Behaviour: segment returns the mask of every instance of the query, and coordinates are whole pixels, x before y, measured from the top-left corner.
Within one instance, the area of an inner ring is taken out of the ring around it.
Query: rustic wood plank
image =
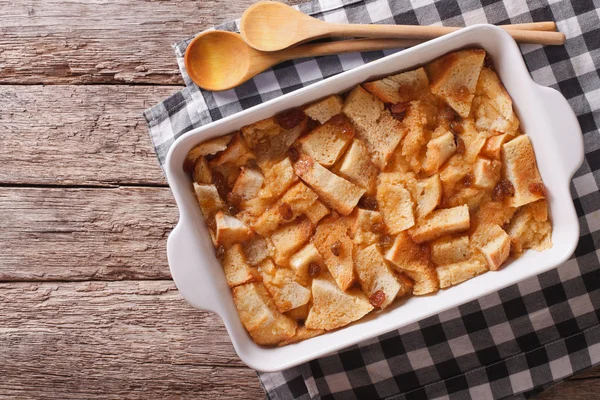
[[[48,399],[111,399],[142,398],[146,399],[197,398],[255,399],[264,397],[255,372],[241,364],[235,353],[220,319],[213,314],[195,310],[185,303],[171,281],[128,281],[124,282],[33,283],[0,283],[0,397]]]
[[[598,393],[600,390],[600,379],[583,379],[581,380],[567,380],[554,386],[534,397],[535,400],[562,400],[566,399],[571,400],[589,400],[598,398]]]
[[[165,86],[160,87],[115,85],[89,86],[0,86],[0,136],[2,143],[0,147],[0,159],[2,163],[0,170],[0,184],[64,184],[69,185],[92,184],[167,184],[156,158],[142,112],[178,90],[178,88]]]
[[[600,378],[600,365],[597,365],[597,366],[590,368],[587,369],[578,373],[570,378],[568,379],[585,379],[596,378]]]
[[[0,241],[2,248],[0,255],[0,281],[73,280],[170,279],[166,256],[166,237],[178,219],[178,213],[169,188],[124,187],[112,189],[13,188],[0,189]]]
[[[0,82],[17,84],[54,83],[129,83],[178,84],[182,83],[171,45],[217,24],[240,17],[246,7],[257,0],[226,1],[220,0],[191,1],[187,0],[155,1],[139,0],[47,0],[20,2],[12,0],[0,0]]]

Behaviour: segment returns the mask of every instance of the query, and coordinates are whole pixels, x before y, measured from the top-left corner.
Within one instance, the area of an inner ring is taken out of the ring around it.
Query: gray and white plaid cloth
[[[321,0],[299,5],[300,11],[330,22],[464,26],[479,23],[504,24],[554,20],[567,37],[566,46],[521,45],[521,50],[535,82],[561,91],[577,114],[584,136],[586,158],[575,176],[571,188],[581,227],[580,241],[573,258],[558,268],[463,305],[331,355],[282,372],[258,374],[270,399],[447,399],[528,398],[580,370],[600,362],[600,195],[598,191],[600,170],[600,3],[591,1],[493,0]],[[185,132],[381,57],[388,52],[372,52],[304,59],[281,64],[237,88],[223,92],[202,91],[191,82],[183,66],[183,55],[191,38],[174,45],[186,88],[145,112],[154,145],[161,165],[173,140]],[[218,29],[237,31],[236,21],[221,25]]]

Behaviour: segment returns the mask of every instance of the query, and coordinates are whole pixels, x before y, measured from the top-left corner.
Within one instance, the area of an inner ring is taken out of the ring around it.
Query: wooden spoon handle
[[[520,30],[543,31],[556,31],[557,29],[556,23],[553,21],[545,21],[543,22],[538,22],[528,23],[516,24],[496,25],[499,27],[506,30]]]
[[[336,24],[326,23],[327,27],[327,31],[326,36],[333,37],[343,37],[347,36],[362,37],[396,38],[413,39],[433,39],[458,30],[463,28],[453,27],[426,26],[390,25],[364,24]],[[523,43],[532,43],[546,45],[559,45],[564,44],[565,38],[564,34],[560,32],[534,31],[525,30],[505,29],[516,41]]]

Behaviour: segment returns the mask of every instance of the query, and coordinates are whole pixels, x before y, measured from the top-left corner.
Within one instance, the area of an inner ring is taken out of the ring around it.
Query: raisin
[[[381,306],[385,301],[386,297],[385,293],[381,290],[377,290],[379,291],[374,292],[369,298],[370,303],[375,307],[380,308]]]
[[[252,158],[248,160],[247,165],[249,168],[254,169],[258,169],[259,167],[255,158]]]
[[[284,202],[279,206],[278,211],[282,218],[287,221],[291,220],[293,217],[293,211],[290,205],[289,204]]]
[[[225,179],[225,178],[222,173],[216,171],[212,173],[212,180],[220,196],[225,199],[230,190]]]
[[[337,257],[341,254],[341,244],[339,240],[332,244],[330,249],[331,249],[332,254]]]
[[[216,222],[214,218],[210,218],[206,220],[206,224],[210,230],[214,231],[216,230]]]
[[[472,173],[471,175],[470,173],[466,175],[465,176],[463,179],[463,185],[466,187],[471,187],[474,181],[474,177]]]
[[[451,107],[447,106],[440,110],[439,117],[440,119],[450,121],[454,121],[456,120],[458,116],[456,112],[455,112]]]
[[[337,114],[329,119],[326,124],[331,124],[336,126],[340,128],[341,134],[348,135],[354,135],[354,130],[352,125],[344,114]]]
[[[454,138],[456,147],[456,153],[460,155],[464,154],[466,150],[466,147],[463,139],[458,136],[459,135],[454,134]]]
[[[275,122],[284,129],[289,130],[294,128],[300,124],[306,117],[303,111],[299,107],[291,110],[284,112],[280,114],[275,117]]]
[[[387,235],[383,235],[380,239],[379,243],[382,248],[386,249],[390,247],[393,241],[393,239],[391,236]]]
[[[370,197],[362,196],[358,203],[358,206],[364,209],[376,211],[378,208],[378,204],[376,199],[372,197]]]
[[[233,206],[229,206],[227,209],[228,213],[233,216],[236,215],[239,211],[237,207]]]
[[[293,147],[290,147],[288,151],[288,153],[290,160],[294,163],[298,161],[300,157],[300,154],[297,148]]]
[[[456,97],[459,99],[465,99],[469,96],[469,92],[467,88],[464,86],[462,85],[458,87],[456,91]]]
[[[405,118],[409,105],[409,103],[397,103],[390,106],[390,111],[393,117],[398,120],[401,121]]]
[[[317,277],[320,273],[321,272],[321,268],[318,264],[314,263],[310,263],[309,266],[308,270],[309,276],[313,278]]]
[[[223,260],[225,253],[225,248],[221,245],[219,245],[216,250],[216,255],[219,260]]]
[[[195,165],[190,159],[186,158],[183,164],[183,168],[184,172],[189,173],[193,172]]]
[[[383,232],[385,229],[385,224],[382,222],[377,222],[372,225],[372,231],[375,232]]]
[[[495,68],[493,60],[491,56],[491,55],[486,53],[486,55],[484,59],[484,66],[492,70],[493,71],[495,71]]]
[[[452,121],[450,124],[450,128],[454,134],[459,134],[464,132],[464,129],[460,122],[454,121]]]
[[[492,193],[492,197],[494,201],[501,201],[507,196],[515,196],[515,190],[513,184],[508,180],[503,180],[497,184]]]
[[[239,206],[241,204],[242,200],[241,196],[237,193],[233,192],[231,192],[227,194],[227,201],[231,204],[235,206]]]
[[[533,194],[544,196],[546,191],[545,192],[545,187],[543,183],[541,182],[533,182],[535,183],[530,183],[528,187],[529,191]]]

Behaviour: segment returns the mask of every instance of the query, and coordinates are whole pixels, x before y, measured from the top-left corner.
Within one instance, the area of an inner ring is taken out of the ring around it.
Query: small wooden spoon
[[[253,48],[263,51],[275,51],[284,49],[299,43],[322,37],[369,37],[415,39],[432,39],[455,31],[462,28],[453,27],[397,25],[357,24],[337,24],[324,22],[309,16],[291,7],[281,3],[272,1],[265,1],[254,4],[244,12],[241,20],[240,29],[243,39]],[[565,38],[564,34],[560,32],[545,32],[510,28],[504,27],[515,40],[524,43],[533,43],[551,45],[564,44]],[[556,25],[552,22],[535,24],[540,27],[555,29]]]
[[[412,46],[424,42],[420,40],[388,39],[371,39],[349,40],[305,45],[277,52],[260,52],[247,45],[239,34],[217,30],[205,32],[199,35],[190,43],[186,51],[184,60],[187,72],[193,81],[202,88],[213,91],[226,90],[237,86],[277,63],[292,59],[342,53],[389,49]]]

